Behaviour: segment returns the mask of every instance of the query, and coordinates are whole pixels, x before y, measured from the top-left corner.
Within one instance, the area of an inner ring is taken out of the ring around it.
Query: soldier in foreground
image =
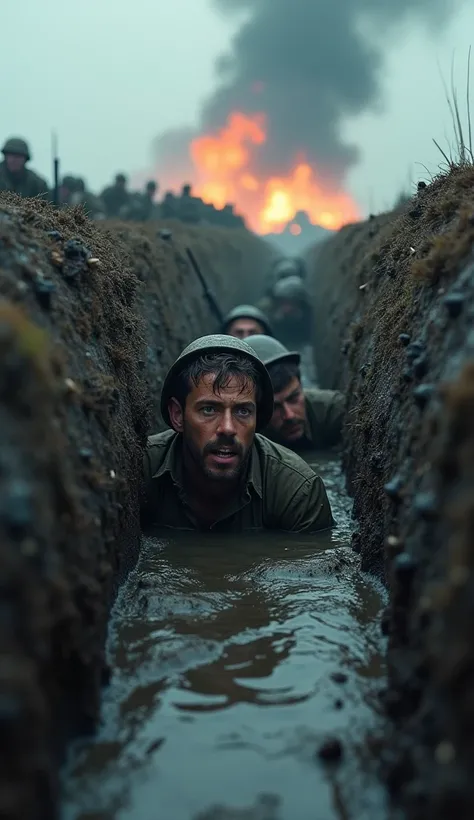
[[[247,337],[246,342],[264,363],[269,373],[274,393],[274,407],[271,419],[264,431],[266,436],[293,450],[302,451],[329,447],[341,442],[344,415],[344,395],[337,391],[302,387],[300,367],[301,359],[300,353],[290,351],[275,339],[264,335]]]
[[[2,149],[4,160],[0,164],[0,191],[10,191],[24,197],[44,196],[49,198],[49,190],[47,182],[33,171],[25,166],[32,157],[28,145],[22,138],[12,137],[5,142]]]
[[[235,307],[228,313],[224,320],[221,333],[245,340],[249,335],[264,334],[272,335],[270,324],[265,314],[258,308],[252,305],[243,304]]]
[[[170,430],[149,437],[144,463],[144,492],[141,522],[172,529],[226,532],[238,532],[268,529],[297,532],[314,532],[331,527],[334,523],[324,485],[320,477],[297,455],[256,433],[266,427],[272,417],[273,393],[268,373],[262,362],[245,342],[227,336],[216,335],[199,338],[186,348],[170,369],[164,381],[161,398],[161,413]]]

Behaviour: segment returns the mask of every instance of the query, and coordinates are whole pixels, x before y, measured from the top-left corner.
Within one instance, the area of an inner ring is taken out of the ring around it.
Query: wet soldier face
[[[306,419],[306,413],[304,393],[300,380],[294,377],[284,389],[274,395],[274,412],[269,427],[274,435],[284,444],[290,446],[303,437]]]
[[[265,334],[265,329],[257,320],[249,318],[240,318],[233,321],[229,326],[227,330],[227,335],[239,338],[244,339],[252,335],[261,334]]]
[[[180,403],[174,397],[170,402],[169,409],[172,425],[176,432],[182,433],[185,454],[199,470],[207,479],[223,481],[237,480],[245,468],[255,434],[257,418],[256,386],[254,382],[236,375],[231,375],[224,385],[215,391],[214,384],[217,375],[207,372],[192,388],[186,397],[184,411]]]
[[[21,172],[24,168],[26,163],[26,158],[22,155],[9,153],[5,153],[5,159],[6,167],[10,173],[17,173]]]

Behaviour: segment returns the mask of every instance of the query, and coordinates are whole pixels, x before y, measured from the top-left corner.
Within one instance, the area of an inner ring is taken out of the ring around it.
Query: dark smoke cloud
[[[202,131],[209,131],[221,127],[232,110],[240,110],[246,113],[264,111],[267,116],[269,136],[267,144],[259,150],[259,170],[273,172],[284,171],[292,165],[296,155],[303,150],[310,162],[323,169],[331,180],[339,182],[358,157],[358,150],[341,139],[341,123],[348,117],[371,109],[381,102],[381,73],[385,51],[396,42],[398,25],[407,19],[422,22],[435,30],[461,4],[461,0],[213,0],[218,10],[229,13],[244,11],[245,19],[232,42],[230,52],[218,61],[219,86],[204,106],[202,114]],[[363,34],[369,24],[372,34],[370,38]]]

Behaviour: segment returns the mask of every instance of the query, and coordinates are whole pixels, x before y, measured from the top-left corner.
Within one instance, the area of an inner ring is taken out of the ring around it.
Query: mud
[[[386,596],[371,579],[359,573],[357,556],[350,550],[351,504],[345,493],[339,461],[319,456],[311,461],[324,478],[338,525],[334,530],[311,537],[268,534],[255,536],[151,535],[145,539],[138,566],[121,589],[112,614],[108,653],[113,675],[103,699],[101,727],[94,741],[75,745],[64,773],[64,820],[151,820],[163,816],[179,820],[380,820],[387,818],[384,788],[377,776],[376,760],[381,724],[379,691],[384,680],[385,641],[380,631],[380,610]]]
[[[390,685],[384,704],[393,722],[393,733],[384,756],[386,777],[394,803],[410,818],[474,817],[474,785],[471,777],[474,763],[474,642],[471,623],[474,597],[474,334],[474,167],[458,168],[420,189],[403,212],[381,215],[361,225],[348,227],[311,254],[313,298],[319,322],[316,332],[316,361],[323,385],[347,390],[347,415],[344,462],[360,528],[352,544],[361,555],[363,567],[379,574],[389,586],[391,601],[383,627],[389,634],[388,668]]]
[[[139,544],[138,499],[140,465],[145,438],[157,421],[157,391],[165,369],[189,339],[215,329],[215,320],[202,299],[199,283],[174,244],[135,227],[92,224],[79,208],[58,213],[44,203],[3,195],[0,202],[0,571],[2,590],[0,613],[0,720],[2,727],[0,816],[15,820],[52,820],[57,814],[57,771],[67,738],[90,728],[97,718],[101,685],[110,675],[104,656],[107,620],[117,586],[137,560]],[[224,310],[239,296],[240,282],[249,282],[270,249],[245,232],[210,229],[197,232],[176,230],[180,244],[191,244],[205,269],[210,271]]]

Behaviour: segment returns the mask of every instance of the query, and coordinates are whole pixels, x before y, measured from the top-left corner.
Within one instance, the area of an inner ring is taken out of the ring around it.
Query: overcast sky
[[[52,127],[58,131],[62,171],[82,174],[94,190],[103,187],[118,169],[131,173],[149,165],[152,139],[164,129],[196,123],[201,102],[214,86],[213,60],[226,48],[237,22],[219,18],[207,0],[58,0],[2,0],[0,70],[2,93],[1,140],[12,134],[24,136],[30,141],[34,158],[30,167],[51,178],[50,143]],[[438,40],[429,39],[426,29],[411,27],[386,44],[385,109],[345,124],[345,134],[362,149],[362,161],[350,174],[347,187],[365,212],[390,206],[401,189],[427,175],[422,165],[433,171],[442,159],[432,142],[433,136],[445,146],[452,129],[438,66],[449,81],[453,52],[457,63],[457,81],[463,106],[465,101],[467,52],[474,35],[474,3],[467,2],[463,12],[457,15]],[[474,56],[471,76],[474,120]]]

